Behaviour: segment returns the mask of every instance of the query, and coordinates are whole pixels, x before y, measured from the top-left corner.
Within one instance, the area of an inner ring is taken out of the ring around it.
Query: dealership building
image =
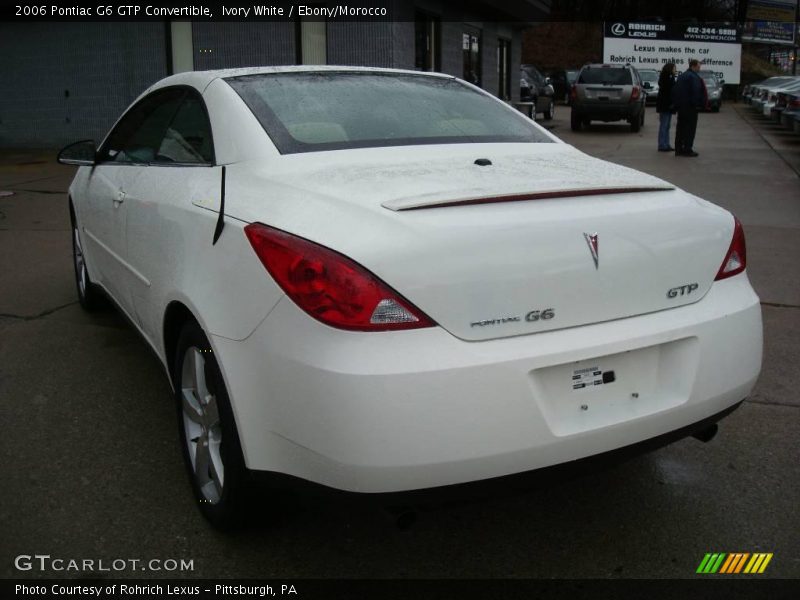
[[[551,0],[477,0],[462,2],[447,0],[391,0],[385,3],[390,19],[287,18],[272,20],[158,20],[142,21],[64,20],[57,22],[5,22],[0,25],[0,61],[4,90],[0,98],[0,147],[56,147],[75,140],[92,138],[99,141],[124,109],[150,85],[169,74],[183,71],[255,66],[314,64],[384,67],[443,72],[467,79],[505,100],[518,99],[522,29],[548,16]]]

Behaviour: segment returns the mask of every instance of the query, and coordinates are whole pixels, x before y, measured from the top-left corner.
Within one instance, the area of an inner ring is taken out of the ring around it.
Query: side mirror
[[[651,82],[647,81],[643,83],[643,87],[647,89],[651,89],[652,87]]]
[[[725,80],[723,79],[719,79],[718,82],[720,86],[724,84],[725,84]]]
[[[551,78],[549,77],[545,77],[545,85],[550,85],[551,83]]]
[[[92,166],[96,164],[96,156],[97,150],[94,140],[84,140],[69,145],[63,148],[58,155],[57,160],[60,164],[84,166]]]

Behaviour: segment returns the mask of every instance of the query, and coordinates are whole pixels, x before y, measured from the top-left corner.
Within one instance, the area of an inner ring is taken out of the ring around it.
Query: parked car
[[[699,74],[705,83],[708,100],[708,110],[718,113],[722,105],[722,86],[724,82],[718,79],[715,72],[711,71],[701,70]]]
[[[630,65],[610,64],[593,64],[582,67],[571,93],[572,98],[571,127],[574,132],[589,125],[592,119],[607,122],[625,120],[629,123],[632,132],[638,132],[644,124],[645,116],[645,96],[642,82],[636,69]]]
[[[780,120],[782,125],[791,131],[800,132],[800,127],[795,128],[800,122],[800,90],[795,92],[789,92],[779,95],[779,99],[782,95],[785,103],[785,108],[781,113]]]
[[[659,88],[659,71],[648,69],[638,70],[642,83],[646,99],[646,104],[656,104],[658,98]]]
[[[776,85],[790,81],[793,77],[789,76],[774,76],[745,86],[743,90],[742,99],[745,104],[752,104],[752,101],[760,95],[760,90],[763,86]]]
[[[522,102],[534,102],[534,109],[536,114],[543,114],[544,118],[548,120],[552,119],[554,115],[555,99],[555,93],[553,87],[550,82],[549,78],[545,78],[535,66],[527,64],[522,64],[520,74],[520,97]]]
[[[771,93],[777,90],[791,85],[800,80],[800,76],[782,76],[780,77],[774,77],[752,86],[749,91],[750,105],[755,111],[763,114],[764,107],[764,103],[768,101]]]
[[[395,492],[475,481],[527,471],[696,433],[706,439],[753,388],[761,366],[762,332],[760,303],[747,278],[744,230],[731,213],[653,176],[588,156],[560,140],[495,97],[449,75],[383,69],[297,66],[180,73],[152,85],[126,111],[98,147],[89,140],[62,149],[58,161],[79,166],[68,193],[76,288],[81,307],[94,309],[103,295],[111,298],[155,352],[174,390],[180,444],[199,510],[218,527],[236,524],[255,476],[277,483],[288,475],[328,487],[362,493]],[[639,80],[629,68],[591,67],[579,85],[630,97]]]
[[[564,70],[562,69],[549,72],[549,76],[555,92],[555,98],[562,101],[566,104],[569,104],[570,100],[570,91],[571,87],[577,78],[578,73],[578,69]]]
[[[773,117],[773,113],[778,101],[779,94],[784,93],[790,93],[800,89],[800,78],[794,80],[776,87],[766,87],[762,89],[760,99],[754,100],[754,104],[762,115],[766,117]]]

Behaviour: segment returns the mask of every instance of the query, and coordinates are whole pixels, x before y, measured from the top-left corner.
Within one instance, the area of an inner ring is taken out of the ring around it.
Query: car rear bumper
[[[365,492],[391,492],[458,484],[544,468],[624,448],[693,425],[734,406],[749,394],[761,369],[762,337],[760,304],[745,274],[716,283],[702,300],[680,308],[593,325],[483,342],[463,342],[438,327],[413,331],[378,333],[351,333],[334,330],[312,320],[284,298],[251,336],[241,342],[213,336],[211,341],[226,378],[248,467],[255,470],[283,473],[342,490]],[[575,373],[594,368],[615,373],[613,382],[575,389]]]
[[[592,103],[585,102],[573,105],[572,110],[582,118],[610,121],[629,119],[639,116],[641,112],[644,108],[642,104],[638,102],[634,104],[622,104],[600,103],[596,102]]]

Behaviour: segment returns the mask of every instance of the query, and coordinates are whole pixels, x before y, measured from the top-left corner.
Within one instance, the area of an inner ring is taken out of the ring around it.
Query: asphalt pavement
[[[193,561],[192,571],[123,570],[115,575],[139,577],[408,577],[421,578],[508,577],[691,578],[706,552],[771,552],[775,555],[763,577],[800,577],[800,398],[800,213],[800,138],[786,135],[730,103],[719,113],[700,115],[695,159],[656,152],[657,119],[651,108],[643,130],[635,135],[623,124],[599,124],[579,133],[570,132],[568,108],[559,105],[549,129],[589,154],[657,175],[735,212],[746,227],[749,275],[762,301],[765,330],[764,369],[752,397],[720,424],[719,436],[707,444],[690,438],[601,472],[507,496],[424,506],[411,529],[399,529],[377,506],[309,500],[274,509],[265,497],[261,517],[236,535],[211,530],[196,509],[180,457],[172,398],[161,366],[125,321],[114,310],[88,315],[77,305],[73,280],[66,190],[74,169],[54,164],[54,151],[0,150],[0,457],[0,573],[4,577],[87,576],[83,573],[15,569],[15,556],[39,554],[78,560],[180,559]]]

